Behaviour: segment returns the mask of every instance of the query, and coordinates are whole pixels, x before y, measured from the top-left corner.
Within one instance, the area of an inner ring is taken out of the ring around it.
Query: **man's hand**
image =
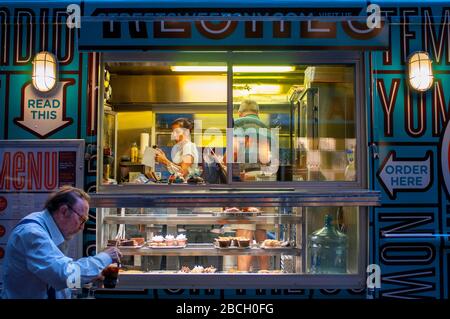
[[[103,282],[105,279],[105,278],[102,274],[101,272],[97,277],[92,280],[92,283],[95,287],[100,288],[104,288],[103,283]]]
[[[168,160],[165,154],[162,150],[158,149],[156,149],[155,160],[156,162],[167,165]]]
[[[117,263],[120,262],[120,258],[122,257],[122,253],[120,251],[117,247],[109,247],[102,252],[104,252],[108,254],[111,258],[113,263]]]

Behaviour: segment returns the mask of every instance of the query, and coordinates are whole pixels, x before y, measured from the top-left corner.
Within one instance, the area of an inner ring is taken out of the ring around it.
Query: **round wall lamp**
[[[33,60],[32,81],[33,86],[40,92],[48,92],[53,89],[57,81],[57,61],[55,56],[48,52],[44,51],[38,53]]]
[[[413,89],[420,92],[424,92],[430,88],[433,83],[433,79],[432,62],[427,52],[418,51],[411,54],[408,59],[408,78],[410,86]]]

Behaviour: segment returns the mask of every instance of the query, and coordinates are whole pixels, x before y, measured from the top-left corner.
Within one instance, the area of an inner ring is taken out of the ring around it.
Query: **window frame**
[[[103,84],[103,72],[105,63],[112,62],[142,62],[146,61],[175,63],[184,62],[206,62],[227,63],[227,127],[232,128],[233,110],[233,77],[232,66],[236,64],[247,64],[252,65],[269,64],[273,65],[280,64],[342,65],[352,65],[354,69],[355,119],[356,152],[355,150],[356,181],[297,181],[249,182],[233,182],[231,164],[228,164],[228,184],[210,184],[205,186],[193,185],[183,185],[189,188],[198,189],[208,189],[212,188],[229,189],[289,188],[293,188],[313,190],[336,190],[367,189],[368,184],[367,147],[365,147],[367,139],[366,133],[367,129],[364,82],[364,74],[363,53],[358,51],[329,51],[325,52],[307,51],[221,51],[208,52],[172,51],[168,52],[160,51],[153,52],[105,52],[100,55],[99,81]],[[106,191],[114,185],[103,185],[101,175],[103,168],[103,160],[97,162],[97,189]],[[98,127],[103,128],[103,115],[104,110],[103,99],[104,88],[100,85],[98,102],[99,108]],[[102,137],[98,135],[97,148],[97,154],[103,159]],[[151,185],[152,188],[173,189],[172,185]],[[231,149],[231,138],[227,135],[227,149]]]

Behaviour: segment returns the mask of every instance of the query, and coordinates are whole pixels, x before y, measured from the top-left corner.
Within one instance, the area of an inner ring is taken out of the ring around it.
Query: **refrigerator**
[[[355,147],[356,140],[355,135],[356,131],[355,120],[355,99],[353,71],[352,67],[317,66],[305,68],[305,78],[303,87],[291,96],[293,138],[292,142],[295,167],[293,180],[326,181],[339,181],[354,180],[354,166],[352,171],[351,165],[354,165]]]

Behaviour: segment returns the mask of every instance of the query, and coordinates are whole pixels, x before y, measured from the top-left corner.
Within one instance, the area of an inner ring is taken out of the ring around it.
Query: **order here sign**
[[[397,158],[395,151],[391,151],[388,155],[385,161],[377,174],[381,184],[391,198],[395,198],[398,191],[425,191],[432,185],[432,165],[433,155],[431,151],[427,152],[424,158],[415,158],[401,159]]]

